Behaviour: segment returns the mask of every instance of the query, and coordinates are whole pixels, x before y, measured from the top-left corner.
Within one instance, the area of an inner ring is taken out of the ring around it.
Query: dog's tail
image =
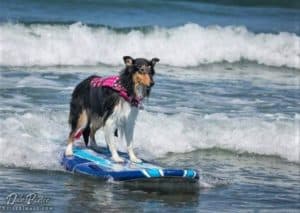
[[[89,103],[90,103],[89,99],[90,95],[90,82],[95,76],[90,76],[78,84],[73,91],[70,103],[70,108],[69,119],[68,121],[71,127],[71,133],[75,131],[77,127],[77,123],[80,115],[84,109],[86,109],[90,108]],[[87,129],[83,132],[84,134],[84,140],[87,146],[88,141],[89,129],[89,128],[85,128]]]
[[[86,125],[88,126],[84,129],[83,133],[82,133],[85,144],[87,146],[89,141],[90,129],[89,125]]]

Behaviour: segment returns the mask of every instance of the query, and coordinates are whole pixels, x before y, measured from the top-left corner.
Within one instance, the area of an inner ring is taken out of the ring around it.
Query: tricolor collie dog
[[[87,146],[90,138],[90,146],[96,148],[95,134],[98,129],[103,127],[105,140],[112,155],[112,159],[116,162],[123,162],[124,160],[118,154],[115,144],[115,140],[125,138],[129,154],[130,160],[137,163],[142,162],[136,156],[133,150],[133,135],[135,122],[141,102],[144,98],[150,95],[151,88],[154,84],[153,77],[155,73],[154,66],[160,59],[154,58],[150,61],[143,58],[134,59],[129,56],[124,56],[123,59],[126,67],[121,71],[119,75],[107,77],[91,76],[84,80],[76,86],[72,94],[70,105],[69,122],[71,129],[68,140],[68,144],[65,153],[68,156],[73,155],[73,150],[72,148],[74,140],[82,135]]]

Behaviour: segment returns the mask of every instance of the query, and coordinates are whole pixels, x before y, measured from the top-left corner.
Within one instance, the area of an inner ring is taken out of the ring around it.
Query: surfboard
[[[126,160],[122,163],[116,163],[111,159],[111,155],[108,149],[103,147],[98,151],[93,150],[89,148],[83,147],[73,146],[73,156],[65,156],[64,154],[61,163],[64,168],[68,171],[79,174],[89,176],[95,177],[104,180],[109,180],[126,182],[131,181],[144,181],[155,180],[155,182],[167,182],[173,180],[177,180],[174,182],[196,183],[199,179],[199,175],[196,170],[187,168],[188,169],[165,168],[152,163],[148,162],[144,160],[140,163],[134,163],[129,160],[129,156],[125,153],[119,152],[120,156]]]

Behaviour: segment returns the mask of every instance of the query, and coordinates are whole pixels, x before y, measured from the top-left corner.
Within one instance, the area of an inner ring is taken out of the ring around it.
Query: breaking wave
[[[264,33],[254,33],[241,26],[228,26],[224,27],[216,26],[203,27],[196,24],[187,24],[182,26],[171,28],[154,27],[144,28],[114,29],[103,26],[89,26],[79,23],[63,25],[59,24],[24,24],[2,23],[0,26],[0,66],[45,66],[68,65],[94,65],[98,64],[121,65],[123,55],[130,55],[134,57],[159,57],[162,64],[173,66],[189,67],[203,64],[223,62],[238,62],[244,60],[252,61],[265,65],[278,67],[283,66],[300,69],[300,37],[292,33],[282,32],[278,34]]]

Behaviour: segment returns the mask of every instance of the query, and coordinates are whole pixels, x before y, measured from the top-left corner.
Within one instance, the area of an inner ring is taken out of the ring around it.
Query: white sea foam
[[[17,115],[1,120],[0,126],[1,130],[0,145],[0,152],[1,150],[0,161],[0,165],[22,167],[36,169],[41,169],[60,170],[61,168],[59,163],[63,148],[61,141],[66,141],[67,130],[67,126],[62,124],[58,117],[53,114],[37,114],[27,113],[21,116]]]
[[[241,153],[246,152],[267,155],[276,155],[291,161],[299,163],[299,119],[294,122],[286,121],[278,121],[268,122],[261,119],[249,118],[229,118],[224,115],[200,116],[197,117],[184,114],[171,115],[155,114],[143,111],[140,115],[137,122],[135,140],[134,146],[137,150],[139,156],[147,159],[151,159],[165,156],[168,152],[183,153],[201,149],[213,148],[214,147],[226,149]],[[0,165],[24,167],[39,169],[61,170],[60,159],[66,145],[66,140],[68,133],[68,129],[66,113],[61,112],[59,113],[54,112],[45,114],[33,113],[28,113],[21,115],[12,115],[7,118],[0,121],[1,134],[0,143]],[[101,134],[97,134],[97,138],[99,142],[102,140]],[[124,144],[117,145],[124,150]]]
[[[170,116],[159,114],[156,115],[144,112],[140,116],[137,125],[137,129],[146,130],[150,131],[136,131],[136,137],[137,141],[136,146],[145,153],[159,157],[164,155],[168,152],[181,153],[188,152],[199,149],[220,148],[242,153],[245,152],[266,155],[276,155],[291,161],[296,162],[300,162],[300,143],[299,132],[300,124],[299,120],[294,121],[280,120],[269,122],[259,118],[229,118],[223,114],[217,114],[209,116],[199,117],[181,114]]]
[[[188,66],[196,66],[200,64],[219,62],[225,61],[230,62],[236,62],[244,59],[256,62],[260,64],[275,66],[284,66],[300,69],[300,37],[295,34],[283,32],[278,34],[262,33],[257,34],[249,31],[244,26],[231,26],[223,27],[217,26],[203,27],[196,24],[187,24],[183,26],[171,28],[161,28],[157,27],[145,33],[140,30],[118,31],[102,27],[90,27],[78,23],[70,25],[43,25],[37,24],[33,25],[13,24],[5,23],[0,25],[0,65],[9,66],[29,66],[38,65],[42,66],[55,65],[94,65],[100,63],[114,65],[118,65],[122,63],[122,56],[127,55],[131,55],[134,57],[159,57],[162,64],[185,67]]]

